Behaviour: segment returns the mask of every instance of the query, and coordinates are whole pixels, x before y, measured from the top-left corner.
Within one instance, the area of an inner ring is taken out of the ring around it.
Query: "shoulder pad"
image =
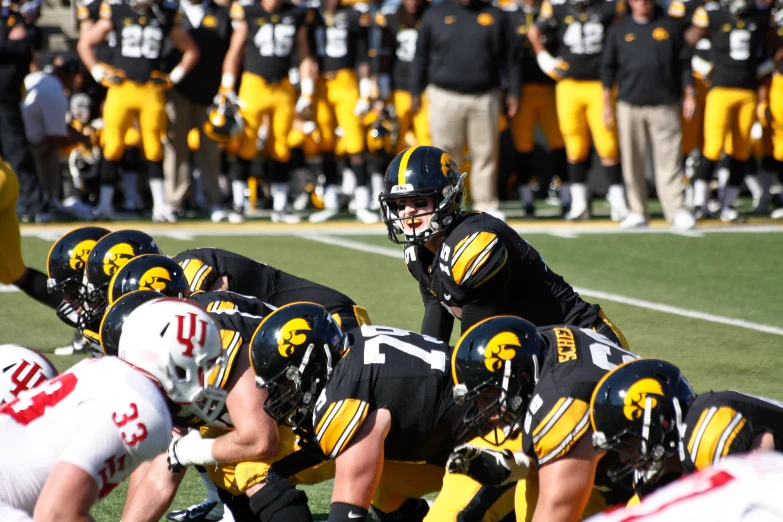
[[[476,287],[491,277],[506,261],[508,253],[496,233],[484,231],[477,231],[465,235],[455,244],[451,241],[441,247],[441,259],[449,259],[450,269],[455,283],[461,286]]]
[[[367,402],[353,398],[348,398],[327,404],[326,389],[324,389],[316,404],[316,411],[313,418],[316,437],[323,453],[333,460],[348,444],[368,414],[369,406]]]
[[[537,459],[540,467],[565,455],[589,429],[589,404],[583,401],[568,397],[552,397],[548,400],[536,392],[530,403],[524,422],[525,435],[524,440],[526,452]]]
[[[696,469],[702,469],[711,465],[716,461],[727,456],[736,437],[747,423],[747,419],[730,406],[711,406],[707,404],[699,411],[689,411],[687,418],[691,417],[688,422],[693,422],[693,428],[685,449]],[[699,418],[694,418],[697,414]]]

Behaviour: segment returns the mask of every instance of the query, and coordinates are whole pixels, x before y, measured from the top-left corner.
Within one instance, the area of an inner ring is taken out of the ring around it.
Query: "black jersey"
[[[526,454],[537,460],[539,466],[553,462],[567,454],[570,450],[589,429],[589,406],[592,394],[602,377],[618,365],[637,358],[635,354],[626,351],[592,330],[567,326],[555,326],[538,329],[547,347],[537,383],[524,420],[523,448]],[[629,498],[632,493],[623,491],[606,476],[596,475],[595,484],[608,503],[615,504]]]
[[[691,406],[685,417],[686,431],[684,439],[684,456],[683,465],[685,472],[691,472],[715,464],[721,459],[729,455],[750,451],[753,438],[768,431],[774,436],[775,451],[783,451],[783,404],[770,399],[743,394],[735,391],[701,393]]]
[[[100,12],[101,0],[80,0],[77,4],[77,19],[79,23],[87,21],[94,22],[100,18]],[[116,48],[117,40],[116,32],[113,29],[106,37],[104,41],[96,48],[96,56],[102,62],[111,65],[113,60],[114,49]]]
[[[271,13],[262,8],[260,2],[253,0],[241,0],[233,2],[230,13],[232,20],[245,21],[248,27],[244,63],[245,71],[261,76],[270,83],[276,83],[287,77],[296,49],[296,33],[308,20],[310,15],[307,9],[297,6],[285,0],[279,10]]]
[[[598,320],[599,307],[585,302],[562,277],[550,270],[539,253],[504,222],[486,213],[468,212],[462,214],[449,231],[435,254],[422,245],[409,245],[404,252],[409,273],[420,283],[425,299],[428,292],[460,319],[463,306],[483,299],[490,300],[496,297],[495,285],[490,284],[494,277],[504,277],[503,286],[507,289],[505,303],[501,303],[499,313],[517,315],[537,325],[569,324],[591,328]]]
[[[256,298],[229,291],[199,291],[190,295],[189,299],[195,302],[201,306],[214,317],[219,316],[226,316],[229,323],[236,326],[235,331],[240,334],[243,342],[249,341],[258,326],[265,316],[274,310],[270,305]]]
[[[362,12],[356,7],[341,7],[336,13],[320,12],[316,15],[314,24],[315,38],[320,73],[330,73],[345,69],[354,70],[359,63],[368,63],[368,34],[369,28],[372,24],[372,17],[366,10],[366,5],[361,4]]]
[[[684,33],[687,28],[692,24],[692,17],[696,9],[702,4],[701,0],[673,0],[669,5],[667,11],[667,15],[678,22],[680,30]]]
[[[566,63],[566,77],[581,80],[599,80],[600,58],[607,30],[616,17],[624,14],[626,6],[625,0],[593,0],[585,10],[575,7],[565,0],[544,0],[536,23],[542,32],[554,30],[557,35],[557,43],[560,56]]]
[[[426,462],[442,466],[455,445],[474,437],[464,428],[463,417],[469,406],[457,406],[453,399],[453,383],[450,373],[450,348],[446,343],[414,333],[389,327],[375,327],[366,325],[347,333],[350,337],[350,350],[339,362],[316,404],[313,420],[314,432],[322,450],[329,458],[335,458],[348,444],[370,412],[379,409],[389,409],[393,423],[384,444],[384,457],[389,460],[412,462]]]
[[[711,87],[724,87],[756,90],[758,84],[756,69],[765,52],[765,43],[769,28],[770,12],[751,7],[747,13],[735,16],[717,2],[711,1],[697,8],[692,17],[692,25],[708,31],[712,49],[711,54],[714,67],[711,77]]]
[[[128,3],[118,0],[104,0],[100,7],[100,17],[111,22],[114,29],[117,33],[117,46],[114,53],[112,65],[116,68],[122,70],[127,78],[138,83],[148,82],[151,72],[162,69],[162,49],[165,38],[172,29],[179,25],[180,15],[178,3],[167,0],[161,4],[153,3],[151,8],[140,14],[133,10]]]
[[[555,81],[543,72],[538,65],[536,58],[528,39],[527,34],[529,29],[535,22],[540,11],[539,8],[524,9],[515,3],[503,8],[509,19],[510,26],[514,30],[520,51],[521,72],[522,76],[521,81],[522,84],[533,84],[554,85]]]
[[[415,54],[419,28],[422,22],[423,11],[414,16],[407,13],[401,7],[395,12],[384,14],[379,12],[376,18],[376,24],[381,27],[384,34],[383,39],[391,48],[387,51],[390,56],[392,85],[394,90],[410,91],[411,69]]]
[[[331,313],[339,313],[345,310],[353,310],[355,303],[347,296],[335,290],[287,273],[265,264],[235,253],[215,248],[197,248],[180,253],[173,258],[182,266],[184,274],[190,285],[191,292],[209,289],[221,275],[228,275],[230,291],[254,297],[276,308],[297,301],[307,300],[322,305]]]

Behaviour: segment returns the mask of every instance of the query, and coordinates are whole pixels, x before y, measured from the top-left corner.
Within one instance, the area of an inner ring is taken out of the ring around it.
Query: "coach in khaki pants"
[[[514,34],[503,11],[482,0],[448,0],[426,10],[419,31],[411,78],[412,109],[415,114],[420,108],[420,95],[427,84],[426,92],[429,103],[429,122],[432,144],[447,151],[459,162],[463,159],[463,150],[467,143],[472,165],[469,192],[475,209],[491,213],[502,219],[504,214],[498,210],[497,179],[499,147],[500,71],[505,67],[509,81],[507,101],[508,116],[513,117],[516,112],[521,88],[520,84],[519,63]]]
[[[690,54],[675,21],[668,18],[653,0],[629,0],[630,14],[610,27],[601,63],[601,78],[604,88],[604,118],[607,126],[615,124],[615,113],[611,103],[613,83],[618,82],[618,94],[616,123],[619,137],[622,166],[630,212],[628,216],[621,224],[622,229],[646,226],[648,218],[647,199],[648,195],[645,171],[649,142],[652,146],[656,188],[666,219],[677,229],[691,229],[695,222],[684,206],[684,190],[681,149],[681,134],[680,111],[687,120],[692,118],[696,107],[690,64]],[[686,93],[681,108],[680,103],[682,91]]]
[[[166,200],[174,209],[182,210],[184,198],[190,186],[191,172],[191,152],[188,146],[188,134],[193,127],[199,129],[199,145],[197,157],[204,194],[210,208],[212,220],[219,221],[226,218],[227,214],[222,207],[218,179],[220,167],[220,152],[216,143],[205,136],[202,127],[207,119],[207,110],[219,88],[223,59],[228,49],[232,31],[227,2],[211,0],[195,3],[188,0],[179,3],[182,14],[182,26],[200,47],[200,59],[184,79],[168,92],[167,114],[169,119],[168,139],[165,145],[164,171]],[[179,58],[175,49],[165,57],[168,63],[177,63]]]

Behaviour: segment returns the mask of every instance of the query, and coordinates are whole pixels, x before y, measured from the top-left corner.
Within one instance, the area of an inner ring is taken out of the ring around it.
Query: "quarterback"
[[[604,315],[599,306],[585,302],[562,277],[551,270],[537,251],[506,224],[486,213],[462,211],[462,204],[465,194],[463,179],[453,158],[441,149],[429,146],[411,147],[396,156],[386,171],[384,192],[380,196],[383,216],[391,242],[405,242],[404,256],[409,273],[418,281],[425,309],[421,333],[445,340],[450,338],[455,317],[460,320],[463,334],[473,324],[496,314],[517,314],[537,325],[565,324],[594,329],[618,345],[625,346],[625,340],[621,333]]]
[[[128,320],[129,329],[120,342],[120,358],[112,357],[83,361],[63,374],[19,395],[16,399],[0,407],[0,428],[4,442],[0,449],[0,519],[7,522],[91,520],[89,510],[97,500],[106,496],[140,464],[165,450],[171,438],[173,420],[194,415],[207,421],[213,420],[225,400],[225,394],[207,381],[222,368],[219,333],[215,324],[202,309],[192,303],[166,299],[140,307]],[[181,317],[186,317],[192,329],[184,330]]]

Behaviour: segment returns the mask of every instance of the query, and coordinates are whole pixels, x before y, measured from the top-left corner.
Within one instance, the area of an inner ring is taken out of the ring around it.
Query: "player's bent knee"
[[[312,515],[309,509],[307,495],[302,491],[297,489],[287,480],[272,473],[268,477],[267,484],[249,498],[249,508],[260,522],[312,522]]]

